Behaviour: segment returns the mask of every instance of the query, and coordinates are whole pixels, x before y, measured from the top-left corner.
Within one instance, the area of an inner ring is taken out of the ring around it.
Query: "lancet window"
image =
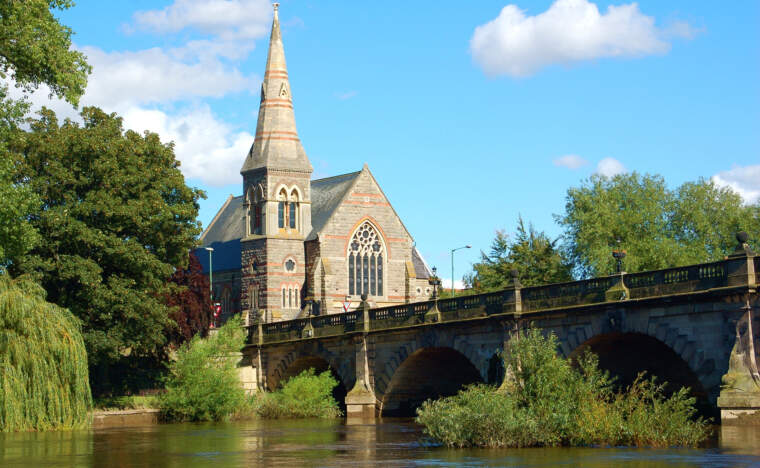
[[[262,188],[250,188],[247,201],[248,203],[248,212],[249,234],[255,234],[259,235],[262,234],[263,228],[263,203]]]
[[[348,267],[349,295],[359,295],[365,293],[370,296],[383,296],[383,290],[385,250],[381,237],[373,225],[365,221],[355,232],[349,244],[348,253]]]
[[[294,189],[292,189],[289,195],[283,187],[278,194],[278,227],[281,229],[297,229],[298,227],[299,197],[298,192]]]

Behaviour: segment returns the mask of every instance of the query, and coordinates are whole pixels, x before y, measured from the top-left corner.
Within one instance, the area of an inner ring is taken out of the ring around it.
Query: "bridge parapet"
[[[437,312],[435,322],[455,322],[499,315],[532,314],[550,310],[592,306],[631,300],[644,300],[669,296],[705,293],[718,290],[744,287],[757,288],[755,271],[760,271],[760,257],[741,256],[715,262],[629,274],[625,273],[579,281],[521,288],[515,287],[489,293],[369,309],[366,315],[360,310],[249,326],[249,343],[260,345],[357,333],[370,332],[421,325],[430,322],[430,311]],[[364,324],[365,316],[369,324]]]

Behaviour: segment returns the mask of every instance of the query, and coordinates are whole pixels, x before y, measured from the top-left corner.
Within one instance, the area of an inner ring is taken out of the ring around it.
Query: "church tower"
[[[245,215],[245,228],[241,243],[241,310],[258,311],[266,322],[294,318],[299,314],[305,286],[306,260],[304,250],[304,239],[312,231],[310,180],[312,168],[297,133],[291,92],[280,29],[277,2],[275,5],[267,62],[261,90],[259,114],[254,141],[242,168]]]

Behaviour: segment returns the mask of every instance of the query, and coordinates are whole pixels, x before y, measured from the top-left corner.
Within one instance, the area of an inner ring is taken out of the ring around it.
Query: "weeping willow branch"
[[[78,320],[67,310],[45,301],[45,292],[39,285],[22,278],[14,280],[0,271],[0,431],[13,431],[67,429],[81,427],[87,424],[92,401],[88,379],[87,356]]]

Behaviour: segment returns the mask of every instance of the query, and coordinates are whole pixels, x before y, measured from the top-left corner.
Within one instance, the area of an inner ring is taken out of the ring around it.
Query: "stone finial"
[[[518,288],[522,287],[522,286],[519,279],[519,273],[518,269],[514,268],[510,270],[510,275],[512,279],[513,287]]]
[[[731,257],[751,256],[756,255],[751,249],[748,243],[749,237],[748,233],[745,231],[740,231],[736,233],[737,246],[734,251],[730,256]]]
[[[275,2],[271,5],[273,6],[273,10],[276,12],[278,11],[279,7],[279,2]]]

